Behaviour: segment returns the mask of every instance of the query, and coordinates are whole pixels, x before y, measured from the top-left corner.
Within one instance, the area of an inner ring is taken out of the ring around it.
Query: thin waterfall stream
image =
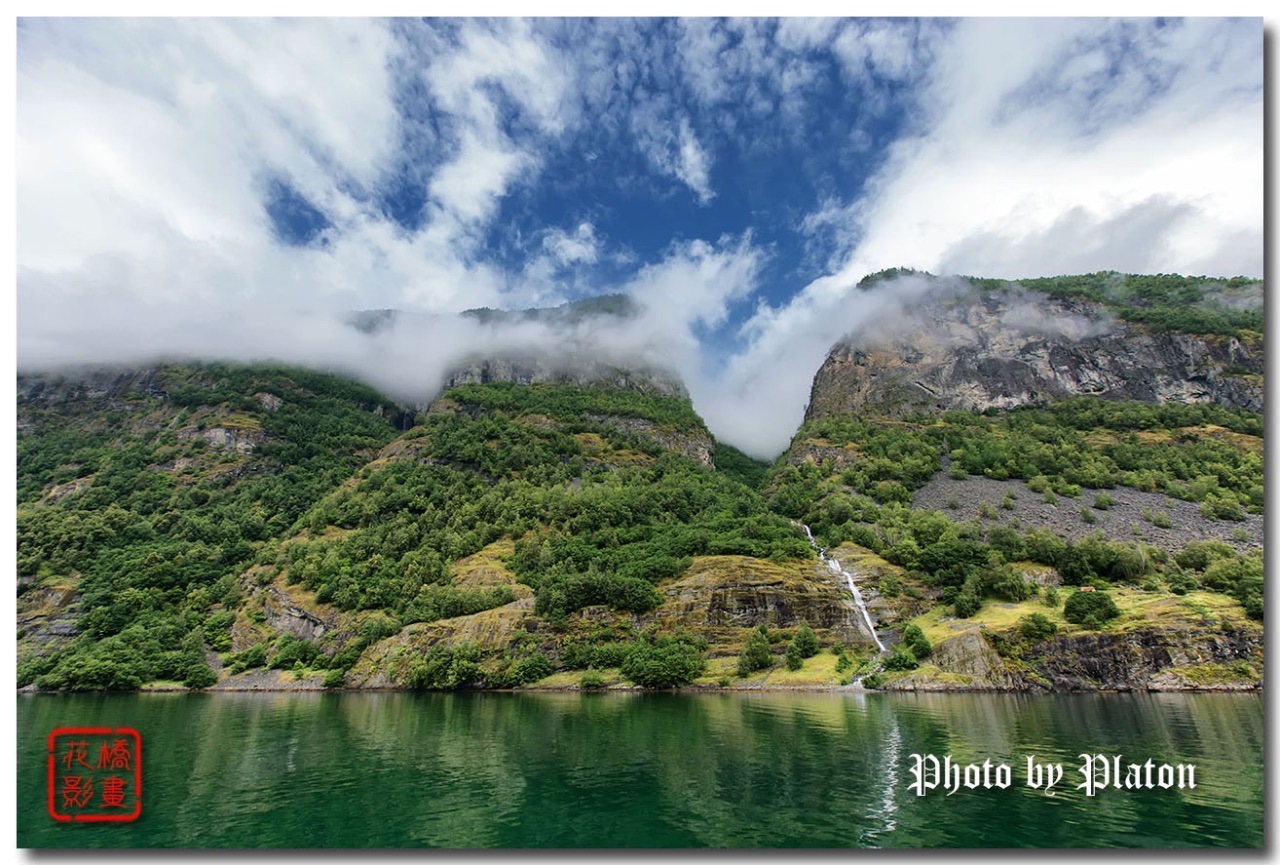
[[[857,586],[852,574],[848,571],[833,557],[827,555],[825,548],[819,547],[810,528],[806,524],[798,523],[803,529],[810,544],[817,550],[819,558],[834,573],[843,576],[858,609],[876,645],[878,652],[883,653],[887,650],[876,633],[874,625],[861,593]]]

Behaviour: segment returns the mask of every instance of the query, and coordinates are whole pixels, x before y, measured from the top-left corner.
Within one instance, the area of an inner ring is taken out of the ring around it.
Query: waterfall
[[[825,549],[818,546],[810,528],[806,524],[798,523],[803,529],[810,544],[818,551],[819,559],[826,564],[834,574],[843,575],[857,607],[877,647],[878,651],[882,653],[886,651],[885,647],[879,639],[861,593],[858,588],[851,573],[844,569],[836,559],[827,555]]]

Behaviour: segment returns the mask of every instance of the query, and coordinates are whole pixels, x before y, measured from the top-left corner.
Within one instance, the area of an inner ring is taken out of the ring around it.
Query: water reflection
[[[1256,695],[890,695],[836,692],[733,694],[277,694],[40,696],[19,699],[19,843],[24,846],[422,847],[877,846],[899,847],[1260,845],[1262,838],[1262,702]],[[54,726],[104,724],[136,726],[148,755],[144,819],[103,832],[53,825],[43,810],[43,739]],[[1075,790],[1078,755],[1085,751],[1197,764],[1197,789],[1177,791],[1108,791],[1090,799]],[[1015,782],[1009,789],[917,797],[909,788],[908,757],[914,753],[948,754],[962,762],[1008,762]],[[1025,787],[1026,756],[1062,763],[1067,773],[1054,798]]]

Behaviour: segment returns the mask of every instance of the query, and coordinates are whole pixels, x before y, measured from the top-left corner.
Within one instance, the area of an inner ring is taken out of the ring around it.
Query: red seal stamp
[[[48,811],[56,821],[123,822],[136,820],[141,812],[141,738],[136,730],[129,728],[79,728],[64,727],[53,730],[48,739]]]

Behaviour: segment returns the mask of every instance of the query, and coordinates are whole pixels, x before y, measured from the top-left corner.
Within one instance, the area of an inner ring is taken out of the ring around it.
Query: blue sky
[[[173,355],[274,358],[351,370],[406,399],[426,399],[451,360],[487,341],[518,338],[437,327],[430,316],[480,306],[527,308],[620,291],[637,296],[650,312],[627,332],[575,336],[632,349],[677,368],[716,434],[763,456],[778,452],[799,422],[811,378],[828,349],[866,317],[854,286],[864,274],[889,266],[1012,278],[1103,269],[1262,276],[1262,28],[1260,19],[698,19],[169,20],[22,19],[17,30],[18,359],[24,367]],[[385,307],[421,313],[421,328],[361,343],[335,324],[346,310]]]

